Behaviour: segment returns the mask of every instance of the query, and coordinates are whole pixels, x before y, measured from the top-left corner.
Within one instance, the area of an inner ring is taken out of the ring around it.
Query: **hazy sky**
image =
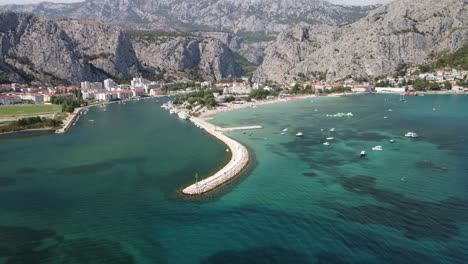
[[[356,5],[367,4],[386,3],[392,1],[390,0],[328,0],[329,2],[341,4],[349,4]],[[7,4],[21,4],[36,3],[44,1],[45,0],[0,0],[0,5]],[[76,2],[85,1],[83,0],[48,0],[46,1],[53,2],[58,2],[62,3],[71,2]]]

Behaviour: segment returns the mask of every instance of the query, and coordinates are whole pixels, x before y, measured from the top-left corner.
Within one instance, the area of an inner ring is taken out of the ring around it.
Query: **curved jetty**
[[[200,118],[192,117],[191,120],[194,124],[204,129],[209,133],[225,143],[229,148],[232,155],[229,163],[213,175],[203,180],[189,186],[182,190],[183,193],[189,195],[199,195],[213,190],[237,176],[247,165],[249,160],[249,152],[243,145],[223,134],[223,129],[219,128],[212,124],[211,124]],[[241,127],[242,130],[248,128],[252,129],[261,128],[260,126],[253,126],[251,127]],[[230,128],[226,131],[232,131],[237,129]]]

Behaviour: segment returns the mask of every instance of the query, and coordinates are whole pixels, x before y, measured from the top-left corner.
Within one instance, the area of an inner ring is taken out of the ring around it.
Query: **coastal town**
[[[10,109],[16,106],[60,105],[63,112],[70,115],[49,115],[50,120],[42,120],[47,124],[56,124],[57,131],[65,132],[75,120],[75,117],[83,107],[112,102],[123,102],[130,100],[148,97],[157,97],[167,95],[179,95],[169,104],[165,105],[172,113],[177,114],[183,119],[187,119],[191,116],[206,115],[208,111],[219,107],[219,111],[224,111],[229,108],[236,109],[247,103],[262,103],[273,100],[284,100],[306,95],[323,96],[336,93],[391,93],[411,95],[419,95],[425,93],[440,93],[463,94],[468,93],[468,70],[444,69],[428,71],[422,66],[408,68],[398,74],[370,80],[363,78],[348,78],[339,82],[313,81],[286,83],[263,83],[253,82],[247,77],[235,80],[212,82],[208,81],[171,83],[150,81],[138,75],[127,84],[119,84],[110,78],[100,82],[83,81],[80,86],[34,86],[13,83],[0,85],[0,107]],[[35,113],[19,114],[0,119],[2,132],[35,129],[39,125],[29,126],[5,126],[13,121],[25,118],[36,117]]]

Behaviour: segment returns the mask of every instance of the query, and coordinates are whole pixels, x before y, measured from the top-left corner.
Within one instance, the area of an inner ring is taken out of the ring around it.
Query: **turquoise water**
[[[108,106],[106,113],[99,107],[92,109],[68,134],[28,133],[0,137],[0,263],[468,263],[468,96],[438,96],[410,97],[402,104],[396,95],[367,95],[297,101],[242,110],[218,115],[212,122],[224,126],[247,125],[263,125],[264,129],[229,134],[249,147],[254,157],[253,164],[243,176],[214,194],[197,199],[188,199],[180,195],[177,190],[193,181],[195,172],[207,176],[229,159],[223,145],[188,122],[173,117],[159,107],[162,102],[151,100]],[[353,118],[328,118],[324,115],[352,111]],[[414,140],[402,136],[410,130],[422,136]],[[385,151],[379,152],[370,150],[375,145],[382,145]],[[334,137],[329,147],[322,144],[328,136]],[[369,155],[361,160],[358,153],[365,149]],[[293,135],[300,131],[306,134],[302,139]],[[289,129],[286,135],[280,135],[285,126]],[[332,127],[336,128],[335,134],[327,131]],[[393,145],[387,141],[391,138],[397,140]]]

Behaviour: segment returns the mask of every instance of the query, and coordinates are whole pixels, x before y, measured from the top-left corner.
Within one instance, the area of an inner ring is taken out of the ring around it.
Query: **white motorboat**
[[[326,140],[328,141],[336,139],[333,137],[327,137]]]
[[[288,128],[285,128],[281,131],[283,132],[287,132],[288,130]]]
[[[328,142],[324,142],[323,145],[328,146],[331,144]]]
[[[281,135],[285,135],[285,132],[282,132]]]
[[[187,113],[183,112],[179,112],[178,115],[179,118],[185,120],[189,119],[189,115]]]
[[[405,137],[413,138],[417,138],[418,136],[419,135],[415,132],[407,132],[405,135]]]
[[[334,129],[336,128],[332,128],[328,131],[333,132],[337,131]]]
[[[377,151],[383,151],[383,147],[379,145],[380,146],[376,146],[372,148],[372,150]]]
[[[391,143],[395,143],[395,140],[394,139],[390,139],[389,142]]]
[[[295,135],[298,137],[302,137],[305,135],[301,132],[299,132]]]
[[[360,153],[361,158],[362,157],[365,157],[366,155],[366,151],[362,150]]]

